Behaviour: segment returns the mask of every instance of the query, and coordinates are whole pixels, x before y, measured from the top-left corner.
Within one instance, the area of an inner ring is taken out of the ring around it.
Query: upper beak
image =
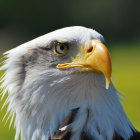
[[[97,40],[90,40],[92,41],[87,41],[82,49],[76,57],[71,63],[58,64],[56,67],[59,69],[67,69],[75,67],[79,67],[83,69],[85,71],[90,71],[98,73],[103,73],[105,75],[106,83],[106,89],[110,88],[109,87],[111,76],[112,71],[112,67],[110,55],[107,48],[104,44]]]

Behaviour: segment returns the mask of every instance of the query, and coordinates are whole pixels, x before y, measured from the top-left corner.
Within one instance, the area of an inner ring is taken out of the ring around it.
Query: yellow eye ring
[[[63,43],[56,42],[54,48],[54,53],[59,56],[63,56],[67,54],[69,50],[69,48],[67,44]]]

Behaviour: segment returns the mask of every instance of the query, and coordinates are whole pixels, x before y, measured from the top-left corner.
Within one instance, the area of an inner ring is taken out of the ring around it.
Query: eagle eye
[[[67,44],[63,43],[56,42],[55,45],[54,49],[54,53],[59,56],[62,56],[67,54],[69,50],[69,48]]]

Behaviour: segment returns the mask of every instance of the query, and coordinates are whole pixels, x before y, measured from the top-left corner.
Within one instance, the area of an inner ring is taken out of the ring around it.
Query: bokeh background
[[[104,35],[106,41],[105,43],[108,47],[111,53],[112,60],[113,66],[113,77],[114,83],[119,92],[123,93],[125,102],[122,103],[125,110],[131,121],[138,130],[140,130],[140,7],[140,0],[39,0],[41,1],[33,0],[28,1],[26,0],[22,1],[16,0],[0,0],[0,57],[2,57],[2,53],[32,39],[51,31],[67,26],[79,25],[84,26],[95,29],[99,32]],[[5,107],[0,113],[0,140],[14,140],[14,128],[8,129],[9,121],[5,126],[4,124],[6,123],[1,121],[6,111]],[[0,103],[0,109],[4,101],[3,99]],[[2,75],[1,71],[0,75]]]

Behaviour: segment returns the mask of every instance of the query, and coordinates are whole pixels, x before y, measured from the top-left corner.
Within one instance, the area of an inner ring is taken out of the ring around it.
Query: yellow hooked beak
[[[67,69],[71,68],[78,67],[82,69],[82,71],[88,71],[98,73],[103,73],[105,75],[106,83],[106,89],[110,88],[109,87],[111,76],[112,71],[112,67],[110,55],[108,51],[108,50],[104,44],[97,40],[92,40],[90,41],[86,41],[86,42],[83,48],[81,48],[81,49],[77,56],[73,60],[71,63],[58,64],[56,67],[59,69]]]

